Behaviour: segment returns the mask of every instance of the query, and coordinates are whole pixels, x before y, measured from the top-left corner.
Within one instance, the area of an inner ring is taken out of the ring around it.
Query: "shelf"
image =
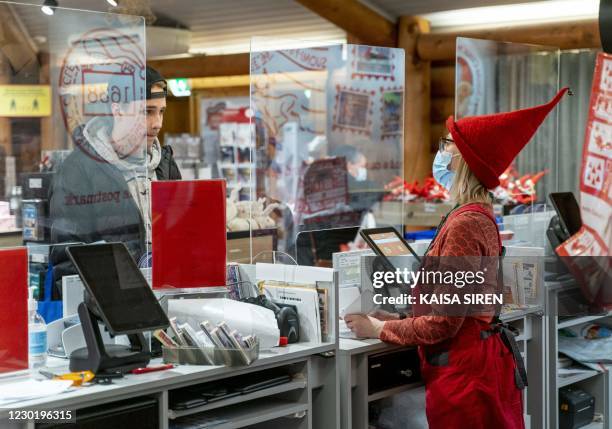
[[[174,419],[207,411],[236,404],[282,393],[305,388],[307,384],[306,380],[296,380],[280,385],[264,389],[251,393],[213,402],[202,406],[186,410],[182,410],[178,411],[170,409],[168,414],[170,419]]]
[[[217,164],[218,168],[255,168],[256,163],[246,162],[222,162]]]
[[[581,428],[582,429],[604,429],[604,427],[603,422],[593,422]]]
[[[229,144],[224,144],[220,143],[219,146],[220,147],[222,148],[225,147],[237,148],[242,149],[254,149],[255,147],[255,145],[249,143],[245,144],[235,143],[236,142]]]
[[[540,313],[542,312],[542,306],[538,305],[529,305],[523,308],[519,308],[502,312],[500,315],[500,319],[504,322],[510,322],[515,321],[530,315]]]
[[[612,311],[607,313],[599,315],[587,316],[566,320],[558,324],[556,328],[561,329],[578,325],[596,320],[607,317],[612,316]]]
[[[393,388],[374,393],[375,394],[368,395],[368,402],[371,402],[386,398],[415,388],[423,385],[422,381],[421,382],[413,383],[407,384]]]
[[[581,381],[594,377],[603,373],[594,370],[572,376],[568,377],[557,377],[557,388],[561,388]]]
[[[219,409],[214,413],[206,413],[201,417],[206,418],[214,417],[225,422],[214,426],[214,429],[234,429],[249,426],[302,412],[308,412],[308,404],[285,401],[277,399],[261,399],[258,401],[244,403],[239,406],[230,407],[223,409]],[[174,427],[174,422],[170,422],[170,427]],[[180,425],[180,419],[175,422]],[[193,416],[189,419],[197,418],[197,416]]]

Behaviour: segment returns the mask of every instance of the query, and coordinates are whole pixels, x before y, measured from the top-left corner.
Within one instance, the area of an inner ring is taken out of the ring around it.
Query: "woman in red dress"
[[[430,429],[520,429],[524,428],[522,395],[521,390],[527,382],[521,379],[521,367],[499,329],[493,327],[494,313],[490,312],[455,314],[437,312],[436,316],[413,305],[413,315],[400,320],[398,315],[377,311],[376,317],[353,314],[345,316],[346,325],[360,337],[379,338],[384,341],[404,345],[418,345],[421,362],[421,371],[426,387],[426,413]],[[451,197],[457,204],[441,223],[426,254],[427,258],[451,258],[487,257],[496,258],[502,254],[502,246],[492,208],[492,201],[489,191],[499,185],[499,176],[528,142],[547,115],[560,100],[568,89],[564,88],[548,104],[506,113],[464,118],[456,121],[451,116],[446,123],[450,135],[440,141],[440,147],[433,164],[434,178],[450,191]]]

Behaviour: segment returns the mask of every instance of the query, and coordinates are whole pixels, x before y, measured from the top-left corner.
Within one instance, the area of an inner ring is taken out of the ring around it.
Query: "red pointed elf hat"
[[[487,189],[493,189],[499,185],[499,177],[506,169],[535,133],[548,114],[556,105],[569,88],[566,87],[560,90],[556,96],[549,102],[545,104],[510,112],[469,117],[455,121],[453,115],[446,120],[446,126],[465,161],[476,176]]]

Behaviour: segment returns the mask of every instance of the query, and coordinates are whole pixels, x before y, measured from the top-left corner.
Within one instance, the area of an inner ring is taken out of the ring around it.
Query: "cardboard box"
[[[426,202],[412,202],[386,201],[379,204],[374,211],[374,215],[378,223],[385,224],[395,225],[399,223],[399,219],[403,219],[403,223],[405,226],[426,228],[437,227],[444,216],[455,206],[449,202],[434,203]]]
[[[445,215],[453,209],[454,205],[451,203],[444,202],[442,203],[417,202],[413,203],[406,203],[404,210],[405,220],[404,224],[408,226],[416,226],[437,227]]]
[[[251,263],[251,257],[254,258],[260,253],[266,251],[273,251],[277,249],[277,231],[275,227],[271,229],[261,229],[250,231],[227,232],[227,262],[247,263]],[[252,256],[250,242],[252,237]]]

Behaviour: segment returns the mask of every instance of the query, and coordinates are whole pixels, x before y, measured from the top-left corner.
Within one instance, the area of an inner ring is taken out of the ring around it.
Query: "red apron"
[[[522,393],[515,384],[515,364],[513,356],[503,342],[499,333],[490,332],[490,324],[474,318],[466,317],[463,324],[454,338],[432,346],[419,346],[422,374],[426,387],[426,413],[430,429],[524,429]],[[477,205],[470,204],[455,210],[449,217],[457,215],[465,211],[479,211],[495,221],[489,212]]]

